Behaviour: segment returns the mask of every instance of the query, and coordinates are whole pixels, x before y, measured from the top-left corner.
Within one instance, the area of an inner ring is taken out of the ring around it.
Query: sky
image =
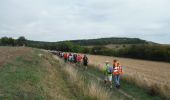
[[[66,40],[85,39],[89,39],[107,37],[122,37],[139,38],[158,43],[166,44],[170,44],[170,0],[0,0],[0,37],[6,36],[16,38],[20,36],[24,36],[28,39],[33,40],[44,41],[48,41],[52,42]]]

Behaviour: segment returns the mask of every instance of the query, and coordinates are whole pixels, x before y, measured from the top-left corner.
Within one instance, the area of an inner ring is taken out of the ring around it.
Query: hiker
[[[68,61],[71,62],[72,58],[72,54],[70,53],[68,57]]]
[[[74,54],[73,57],[74,63],[77,63],[77,54]]]
[[[114,59],[113,62],[113,71],[115,67],[116,65],[117,67],[117,63],[118,63],[116,59]],[[114,73],[112,73],[112,77],[114,78]]]
[[[110,67],[109,61],[107,61],[105,62],[104,71],[104,76],[105,74],[104,81],[104,82],[106,86],[108,82],[109,87],[112,88],[112,77],[113,69],[111,65]]]
[[[67,62],[68,55],[66,54],[68,53],[64,53],[64,55],[63,55],[65,63]]]
[[[61,59],[64,55],[64,52],[61,53]]]
[[[71,55],[71,60],[72,64],[74,62],[74,58],[72,53]]]
[[[73,63],[74,60],[73,55],[74,54],[70,54],[69,59],[70,63]]]
[[[88,61],[88,57],[85,55],[84,54],[83,60],[83,64],[85,69],[87,69]]]
[[[114,59],[113,62],[113,69],[114,69],[116,65],[117,67],[117,63],[118,63],[116,59]]]
[[[113,75],[114,73],[114,79],[116,88],[118,88],[119,90],[120,86],[120,76],[122,73],[122,65],[121,67],[120,63],[116,63],[118,64],[114,67]]]
[[[82,58],[80,54],[78,54],[77,57],[77,64],[80,68],[81,65],[81,62]]]

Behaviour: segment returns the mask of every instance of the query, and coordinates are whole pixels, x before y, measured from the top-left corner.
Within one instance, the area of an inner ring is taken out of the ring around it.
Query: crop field
[[[0,47],[0,52],[1,56],[0,61],[0,100],[9,100],[13,99],[20,100],[35,100],[33,99],[40,100],[71,100],[69,99],[78,100],[112,100],[113,98],[117,100],[160,100],[164,99],[158,95],[151,95],[146,92],[143,88],[137,86],[126,81],[121,82],[122,85],[120,91],[115,88],[111,90],[104,86],[103,81],[102,82],[104,76],[99,69],[91,65],[99,67],[103,66],[105,60],[109,60],[110,62],[115,58],[104,56],[88,55],[90,63],[91,64],[87,70],[83,70],[82,66],[76,66],[76,64],[64,63],[63,60],[52,54],[43,50],[33,48],[23,47]],[[164,79],[169,77],[161,78],[165,76],[158,75],[161,73],[155,74],[153,78],[148,75],[154,75],[149,73],[151,67],[146,71],[145,75],[143,74],[146,67],[144,68],[140,68],[143,64],[147,64],[151,65],[158,64],[155,62],[129,59],[120,58],[116,58],[123,64],[124,73],[124,78],[127,80],[134,81],[143,86],[150,86],[149,88],[153,87],[159,91],[164,95],[168,96],[169,92],[169,80]],[[167,63],[158,63],[165,66]],[[168,76],[168,70],[163,70],[159,69],[162,71],[166,71]],[[156,68],[158,67],[154,67],[153,71],[155,72]],[[159,79],[160,77],[160,81],[155,79]],[[139,68],[135,66],[140,66]]]
[[[5,63],[9,61],[17,56],[19,56],[32,50],[31,49],[31,48],[16,47],[11,47],[13,48],[9,47],[2,47],[1,45],[0,50],[0,57],[1,55],[0,60],[0,66],[1,66]]]
[[[105,61],[108,60],[112,65],[113,59],[117,59],[121,64],[123,67],[123,75],[126,80],[135,82],[136,84],[149,89],[153,89],[153,91],[157,90],[156,91],[163,95],[169,96],[170,94],[170,63],[160,62],[152,61],[140,60],[125,58],[112,57],[106,56],[92,55],[88,55],[89,59],[89,63],[92,65],[98,66],[99,67],[103,66]]]

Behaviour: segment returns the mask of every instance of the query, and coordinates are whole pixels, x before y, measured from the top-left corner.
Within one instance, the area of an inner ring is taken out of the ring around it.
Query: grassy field
[[[1,56],[0,63],[1,61],[0,70],[0,100],[161,100],[162,98],[158,96],[152,96],[148,94],[146,90],[125,81],[122,81],[122,88],[118,91],[115,87],[111,90],[104,86],[102,79],[103,79],[103,75],[97,67],[91,66],[87,70],[83,70],[82,67],[79,67],[73,64],[65,63],[59,58],[46,51],[37,49],[22,47],[0,47],[0,52]]]
[[[121,81],[121,89],[119,89],[119,90],[114,87],[113,89],[110,89],[103,84],[103,80],[104,76],[103,74],[97,67],[93,66],[89,66],[87,70],[84,70],[82,66],[79,67],[73,64],[68,63],[67,65],[66,63],[67,68],[66,66],[68,76],[72,78],[70,79],[73,81],[76,81],[77,83],[75,86],[75,87],[78,86],[78,90],[76,91],[83,92],[80,90],[86,88],[88,91],[84,94],[86,95],[85,97],[99,97],[94,99],[96,100],[161,100],[164,99],[157,95],[151,95],[144,89],[134,84],[129,83],[126,81]],[[92,100],[90,99],[84,98],[82,100],[86,99],[88,100]],[[82,85],[85,81],[86,85]],[[91,83],[92,81],[93,85],[91,87]],[[104,95],[102,95],[100,93],[101,91]],[[95,91],[99,91],[99,93],[95,93],[97,92]],[[86,93],[91,93],[90,95]],[[83,94],[86,90],[84,90]],[[106,99],[106,97],[110,97],[108,98]],[[76,84],[74,82],[72,83]],[[89,92],[92,91],[94,92]],[[80,80],[80,84],[79,82]],[[97,94],[97,96],[95,95]],[[103,91],[105,92],[102,92]],[[107,94],[104,94],[105,93]]]
[[[122,64],[124,72],[124,78],[128,81],[132,83],[138,84],[137,85],[145,88],[153,92],[153,96],[155,94],[159,94],[167,97],[170,98],[170,63],[158,62],[153,61],[139,60],[124,58],[112,57],[104,56],[92,55],[88,55],[90,64],[96,66],[100,67],[103,66],[104,63],[107,59],[112,65],[113,59],[116,59]]]
[[[52,55],[52,54],[42,50],[23,47],[0,47],[1,59],[0,59],[2,63],[1,62],[0,71],[0,100],[107,100],[105,99],[110,100],[112,96],[113,97],[117,99],[123,98],[127,98],[127,97],[120,94],[119,95],[113,94],[115,95],[111,95],[109,91],[102,87],[98,82],[87,76],[87,74],[83,74],[76,68],[74,68],[74,66],[63,63],[62,60],[58,59],[57,57]],[[128,99],[124,99],[122,100],[126,100]]]
[[[1,63],[2,61],[0,68],[0,100],[63,100],[72,99],[76,98],[66,81],[61,71],[61,67],[58,61],[54,60],[51,54],[35,49],[20,47],[19,48],[11,47],[1,47],[0,49],[1,57]]]

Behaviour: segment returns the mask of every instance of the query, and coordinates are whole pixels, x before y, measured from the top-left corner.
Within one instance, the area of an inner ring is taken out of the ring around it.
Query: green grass
[[[121,79],[121,89],[125,92],[133,97],[138,100],[162,100],[163,98],[158,95],[154,96],[151,96],[146,89],[144,89],[134,84],[130,83],[123,79],[122,81]],[[93,66],[89,66],[88,68],[89,69],[83,72],[86,73],[90,73],[97,77],[102,79],[104,77],[101,71]],[[119,91],[115,88],[112,89],[113,94],[115,94],[119,97],[124,97],[122,98],[126,100],[128,98],[126,98],[119,92],[117,92]]]
[[[67,99],[74,99],[75,97],[67,83],[61,71],[60,70],[61,68],[59,62],[53,59],[52,55],[49,53],[44,52],[37,49],[36,49],[31,50],[31,51],[19,56],[17,56],[11,61],[1,66],[0,73],[0,100],[53,100],[60,99],[58,100]],[[37,54],[41,54],[40,53],[44,55],[41,57]]]
[[[104,77],[102,73],[101,75],[101,72],[97,69],[92,67],[88,67],[88,69],[86,70],[82,70],[82,68],[76,67],[80,70],[78,71],[85,76],[86,76],[86,80],[89,82],[93,80],[94,81],[98,82],[100,85],[100,86],[105,88],[109,90],[112,95],[111,98],[115,99],[115,100],[119,99],[120,100],[120,99],[123,100],[130,100],[130,98],[129,98],[118,92],[117,93],[117,89],[113,88],[113,91],[108,88],[104,86],[103,81],[102,82],[95,78],[97,77],[103,79]],[[89,73],[93,75],[94,76],[89,75]]]
[[[2,67],[0,71],[0,88],[3,96],[1,97],[0,98],[3,99],[22,99],[26,100],[34,98],[34,99],[39,100],[43,98],[42,92],[41,88],[38,87],[39,82],[42,80],[43,76],[43,74],[42,74],[44,70],[43,69],[44,66],[40,64],[41,59],[39,59],[35,53],[33,53],[29,52],[29,56],[28,54],[16,57],[16,59],[8,63],[3,66]]]
[[[77,87],[76,89],[76,83],[72,84],[71,85],[70,80],[68,76],[64,74],[63,67],[65,67],[65,64],[62,64],[60,61],[53,59],[53,55],[49,53],[44,52],[37,49],[36,49],[31,50],[31,51],[16,57],[11,61],[8,62],[2,66],[1,65],[0,72],[0,100],[60,100],[64,99],[75,100],[95,100],[97,99],[83,94],[83,91]],[[148,94],[148,91],[137,86],[122,79],[121,84],[121,89],[138,100],[159,100],[163,99],[159,96],[152,96]],[[103,74],[97,68],[90,66],[85,71],[81,68],[77,67],[75,67],[79,74],[81,79],[85,84],[88,87],[89,84],[94,81],[95,82],[101,87],[105,87],[104,86],[103,82],[99,81],[95,78],[97,77],[102,79],[103,78]],[[112,99],[130,100],[131,99],[127,97],[121,93],[115,88],[111,90],[105,88],[112,93]],[[37,54],[43,54],[42,58]],[[90,75],[92,74],[93,76]]]
[[[151,96],[148,92],[148,91],[135,85],[136,84],[128,83],[127,81],[123,80],[121,81],[122,89],[123,90],[131,95],[136,98],[140,100],[160,100],[164,99],[159,96]]]

